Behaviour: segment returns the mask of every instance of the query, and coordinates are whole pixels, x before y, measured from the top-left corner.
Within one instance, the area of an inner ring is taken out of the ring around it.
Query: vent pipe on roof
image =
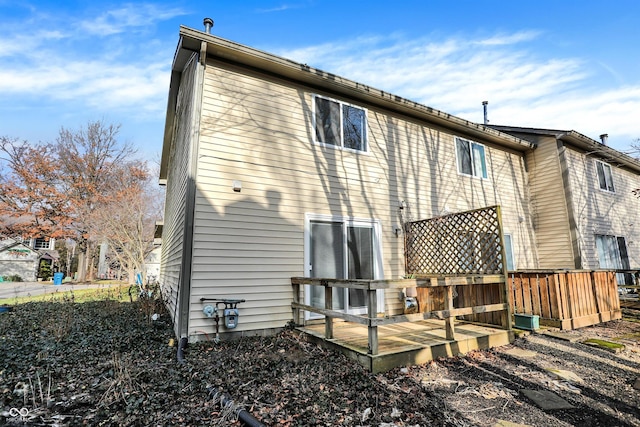
[[[607,145],[608,135],[609,134],[601,134],[600,136],[601,142],[603,145]]]
[[[487,109],[488,101],[483,101],[482,103],[483,107],[484,117],[484,125],[486,126],[488,123],[489,122],[488,119]]]
[[[211,34],[211,28],[213,27],[214,23],[214,21],[210,18],[205,18],[203,22],[203,23],[205,27],[205,31],[207,34]]]

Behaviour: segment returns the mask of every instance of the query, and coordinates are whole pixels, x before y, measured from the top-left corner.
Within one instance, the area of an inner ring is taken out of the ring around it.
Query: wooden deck
[[[324,339],[325,324],[321,324],[298,327],[299,331],[309,334],[312,341],[341,352],[364,366],[373,373],[383,372],[397,367],[423,364],[440,357],[449,357],[475,350],[505,345],[513,342],[513,332],[484,325],[458,321],[455,322],[456,340],[446,340],[445,322],[441,320],[423,320],[378,326],[378,342],[379,350],[377,355],[369,354],[368,343],[368,327],[350,322],[335,322],[333,326],[333,339]]]

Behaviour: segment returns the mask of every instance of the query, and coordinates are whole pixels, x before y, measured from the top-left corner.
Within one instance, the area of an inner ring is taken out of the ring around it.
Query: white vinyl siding
[[[15,238],[17,239],[0,239],[0,268],[2,269],[1,276],[11,276],[15,275],[20,276],[23,281],[36,281],[40,255],[37,251],[29,247],[29,239],[23,244],[17,243],[23,239]],[[8,286],[5,282],[3,285]]]
[[[484,143],[488,174],[486,180],[469,180],[457,173],[454,135],[434,126],[366,105],[368,156],[353,150],[337,150],[326,144],[313,144],[315,130],[313,118],[316,90],[221,62],[211,61],[206,67],[199,151],[189,334],[213,333],[215,326],[202,312],[200,298],[239,298],[247,301],[237,306],[240,312],[236,332],[260,331],[283,327],[291,318],[292,287],[290,277],[305,275],[304,219],[307,212],[340,217],[375,218],[380,221],[381,261],[385,278],[398,278],[404,275],[403,235],[396,236],[393,228],[404,221],[434,217],[443,213],[501,204],[505,226],[518,233],[521,245],[530,247],[533,241],[524,224],[518,221],[519,216],[529,217],[528,206],[522,195],[526,192],[526,174],[522,154]],[[394,292],[387,292],[384,303],[387,313],[402,313],[403,303]],[[535,268],[533,258],[524,258],[521,267]],[[233,191],[233,180],[243,184],[240,192]],[[406,208],[400,213],[397,200],[406,200]],[[323,98],[336,99],[328,92]]]
[[[613,180],[612,167],[608,164],[597,160],[595,161],[599,188],[602,190],[614,193],[615,191]]]

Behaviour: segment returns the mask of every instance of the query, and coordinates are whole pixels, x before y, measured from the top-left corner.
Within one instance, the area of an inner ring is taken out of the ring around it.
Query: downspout
[[[200,137],[200,123],[204,85],[204,74],[207,44],[204,40],[201,44],[201,50],[196,66],[193,93],[193,107],[191,141],[186,192],[185,225],[183,244],[183,254],[181,270],[182,291],[179,297],[179,327],[180,343],[178,347],[178,352],[183,351],[189,336],[189,317],[192,269],[193,261],[193,248],[195,213],[196,195],[196,180],[198,169],[198,160]]]
[[[182,364],[186,363],[186,361],[184,355],[184,351],[188,343],[188,338],[186,337],[182,337],[179,341],[176,357],[178,363]]]

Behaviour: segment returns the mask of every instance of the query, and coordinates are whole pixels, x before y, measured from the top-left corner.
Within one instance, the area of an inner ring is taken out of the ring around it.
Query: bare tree
[[[112,185],[120,187],[112,193],[112,198],[108,204],[108,210],[104,209],[94,210],[90,217],[91,233],[97,239],[108,243],[111,256],[117,259],[122,267],[126,269],[130,284],[134,282],[136,272],[142,273],[144,284],[146,280],[145,258],[154,248],[154,237],[155,223],[161,216],[160,205],[161,198],[158,197],[157,190],[152,187],[148,179],[149,175],[145,164],[138,163],[128,165],[122,168],[117,180],[113,181]]]
[[[87,255],[93,253],[89,232],[91,227],[88,222],[96,210],[105,209],[113,199],[113,193],[118,190],[114,185],[123,164],[128,163],[136,152],[130,144],[119,142],[117,138],[120,129],[120,125],[107,125],[100,121],[88,122],[87,127],[74,131],[62,128],[54,146],[56,160],[59,168],[61,184],[64,190],[73,199],[74,214],[71,226],[75,233],[78,255],[78,281],[86,280],[88,267],[94,265],[93,260],[89,262]],[[92,269],[88,278],[92,278]]]
[[[65,237],[75,240],[78,257],[78,280],[85,280],[87,276],[87,266],[93,266],[94,262],[88,262],[87,255],[95,253],[92,249],[95,243],[92,239],[92,233],[95,229],[91,223],[96,217],[95,212],[107,213],[114,211],[113,204],[119,209],[122,205],[121,198],[130,197],[123,191],[124,179],[132,189],[147,181],[148,175],[145,163],[137,166],[134,157],[135,151],[131,145],[118,141],[119,125],[107,125],[100,121],[94,121],[74,131],[62,127],[55,143],[34,145],[27,142],[5,137],[0,138],[0,226],[0,234],[27,237]]]

